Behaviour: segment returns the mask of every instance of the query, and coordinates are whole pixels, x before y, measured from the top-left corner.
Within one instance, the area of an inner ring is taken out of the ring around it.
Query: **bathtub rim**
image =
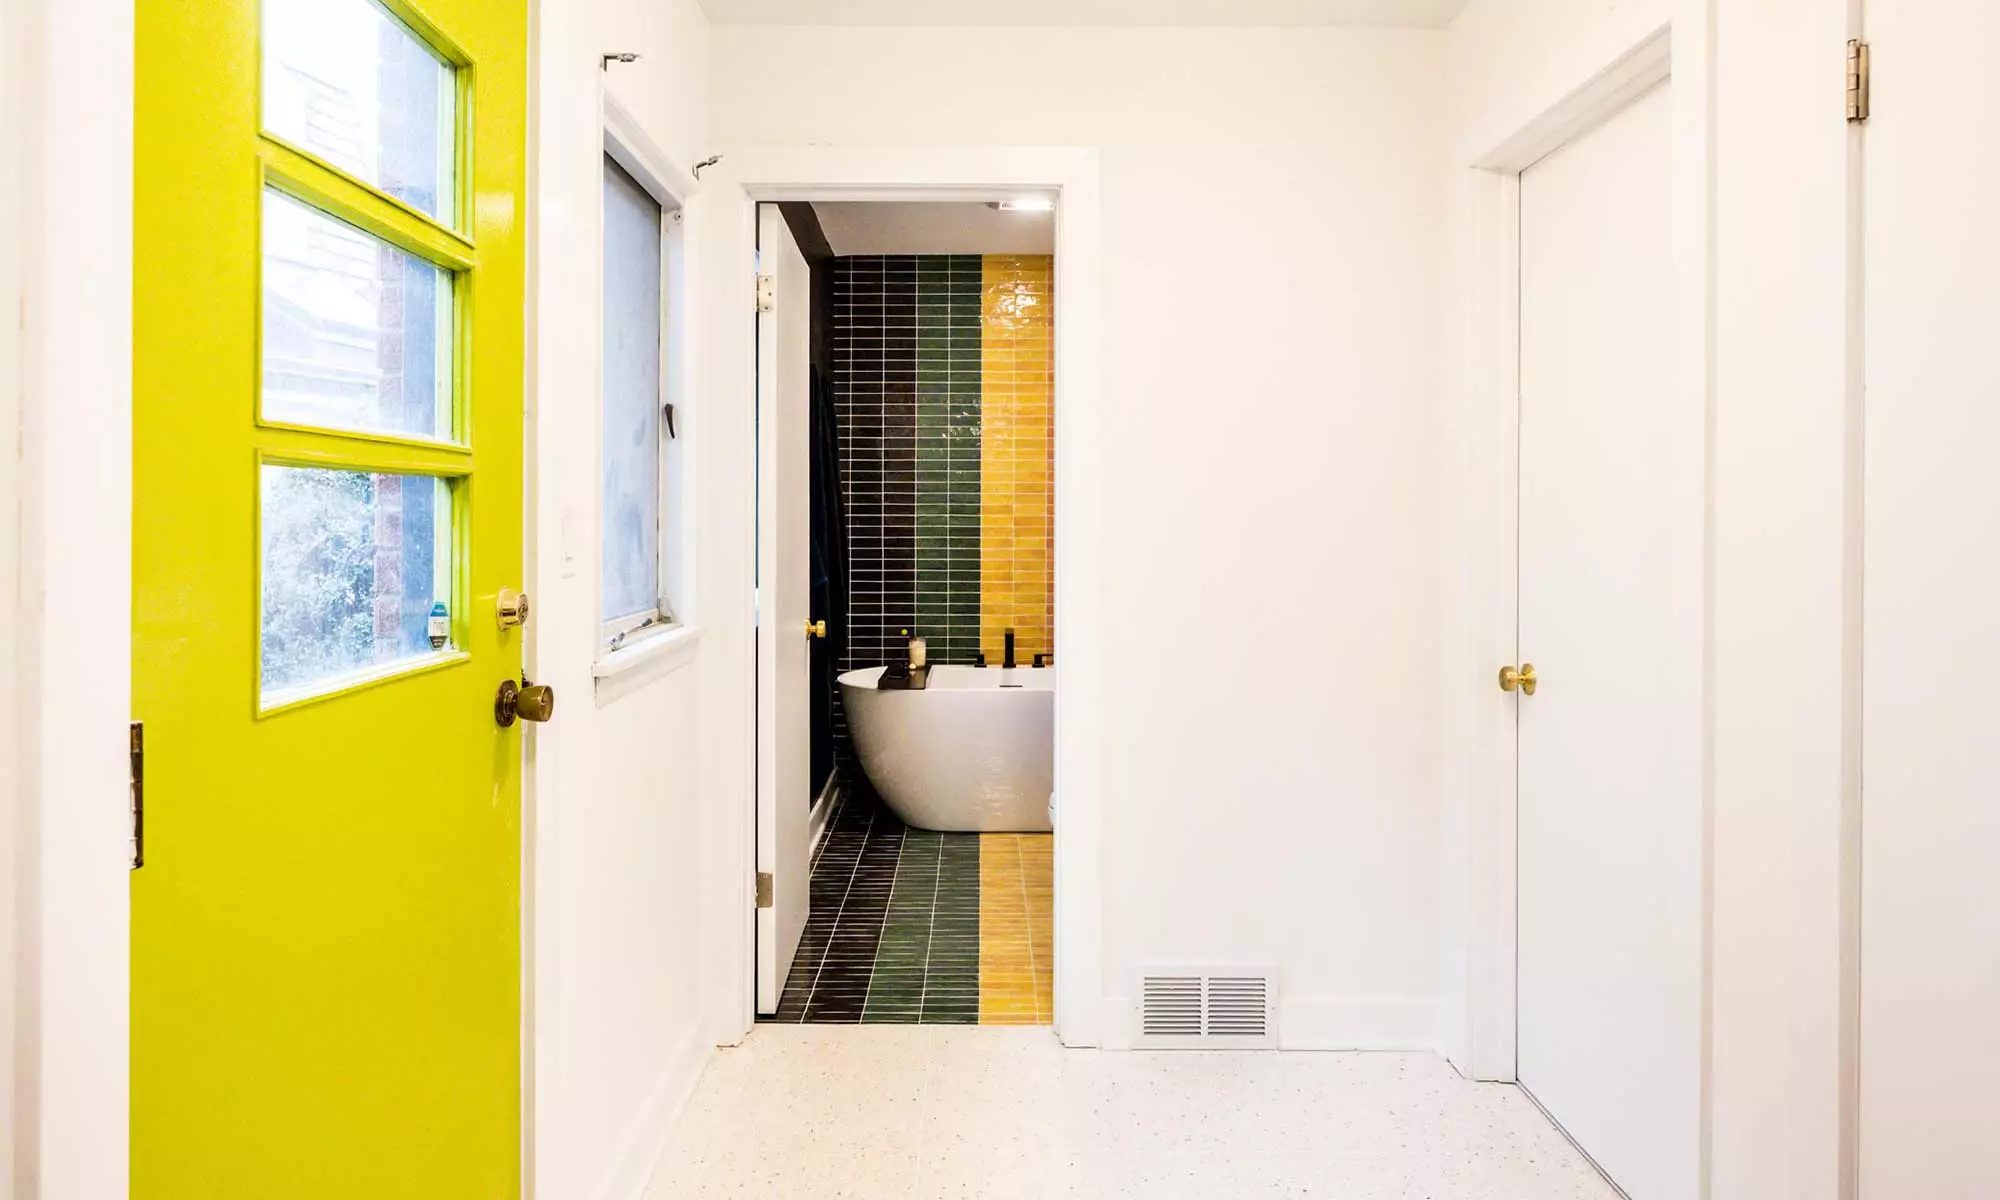
[[[993,691],[1059,692],[1057,668],[1016,666],[1013,670],[1034,683],[1045,683],[1046,687],[1024,684],[1011,688],[996,684],[991,687],[902,689],[888,689],[924,692],[932,690],[957,694]],[[870,691],[882,691],[879,682],[887,666],[859,667],[836,676],[837,686]],[[980,667],[955,664],[936,664],[931,671],[968,672],[983,671],[998,674],[1009,669],[995,666]]]

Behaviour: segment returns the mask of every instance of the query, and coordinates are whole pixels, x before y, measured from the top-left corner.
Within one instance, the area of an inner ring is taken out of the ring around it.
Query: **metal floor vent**
[[[1275,1022],[1275,972],[1269,968],[1159,967],[1142,971],[1140,1025],[1136,1045],[1146,1048],[1187,1048],[1191,1049],[1270,1048],[1277,1046]]]

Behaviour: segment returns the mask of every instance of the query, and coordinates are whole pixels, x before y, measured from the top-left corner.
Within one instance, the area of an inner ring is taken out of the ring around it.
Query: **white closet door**
[[[1869,4],[1875,113],[1864,132],[1866,360],[1860,1113],[1860,1172],[1862,1200],[1983,1200],[2000,1195],[2000,759],[2000,72],[2000,11],[1988,0]]]
[[[1665,85],[1524,172],[1521,183],[1520,657],[1538,669],[1538,694],[1518,698],[1519,843],[1518,1079],[1632,1200],[1689,1200],[1698,1193],[1699,944],[1703,412],[1673,385],[1671,303],[1671,90]]]

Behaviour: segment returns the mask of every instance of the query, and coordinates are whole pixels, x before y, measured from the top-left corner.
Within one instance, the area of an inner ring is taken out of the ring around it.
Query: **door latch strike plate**
[[[760,909],[773,908],[773,875],[768,872],[757,872],[755,879],[755,885],[756,907]]]
[[[144,866],[144,738],[142,722],[132,721],[129,728],[129,769],[131,836],[130,868],[136,870]]]
[[[1868,43],[1859,39],[1851,39],[1847,45],[1846,74],[1846,118],[1851,123],[1866,123],[1871,115],[1871,51]]]

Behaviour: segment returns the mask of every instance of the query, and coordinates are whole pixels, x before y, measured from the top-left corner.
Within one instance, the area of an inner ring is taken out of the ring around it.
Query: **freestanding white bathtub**
[[[1049,809],[1053,783],[1054,668],[934,666],[925,690],[879,690],[880,667],[850,671],[839,677],[847,724],[857,755],[876,790],[904,823],[921,829],[956,832],[1050,832]]]

